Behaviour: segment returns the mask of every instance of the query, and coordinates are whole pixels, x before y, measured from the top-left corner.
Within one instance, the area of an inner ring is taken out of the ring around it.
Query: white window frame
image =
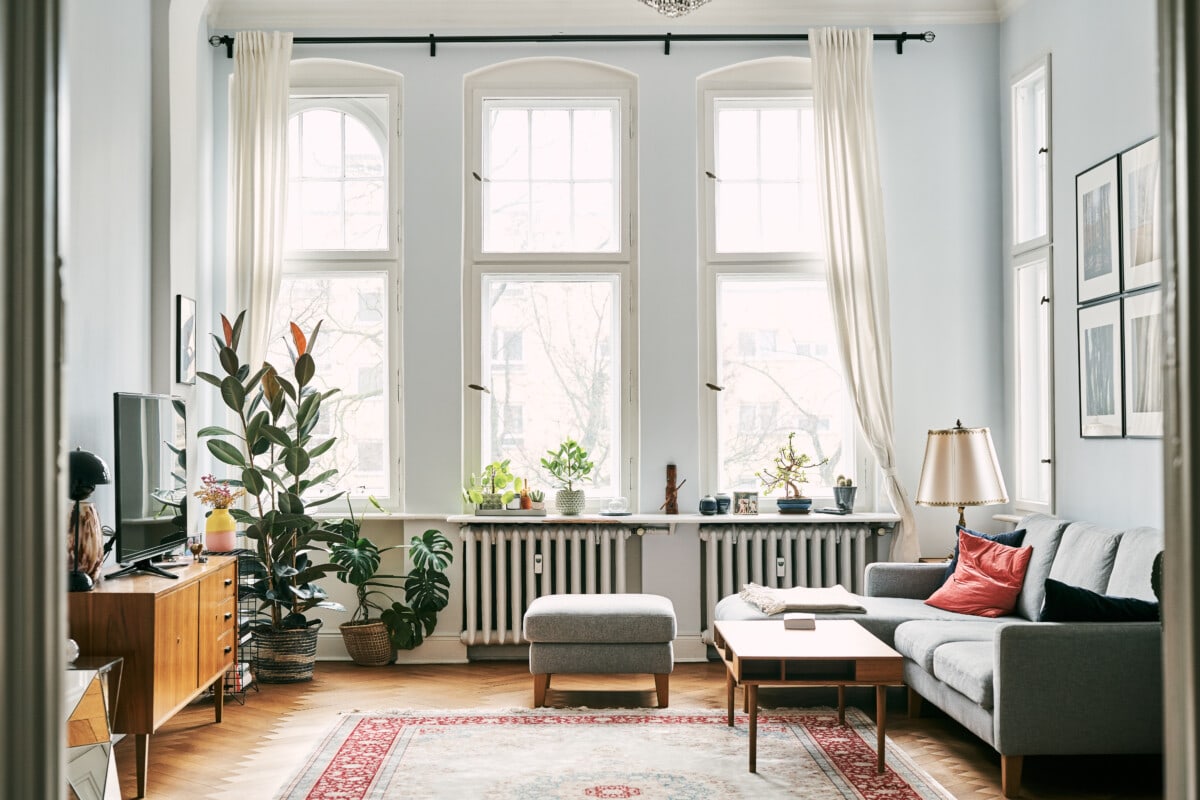
[[[1051,56],[1048,52],[1013,77],[1010,87],[1010,164],[1012,251],[1014,255],[1049,245],[1053,240],[1053,220],[1052,191],[1053,177]],[[1023,197],[1019,180],[1018,130],[1022,127],[1021,108],[1017,101],[1017,95],[1023,86],[1036,78],[1041,72],[1044,76],[1045,88],[1043,115],[1045,119],[1045,134],[1044,149],[1046,182],[1044,196],[1040,199],[1046,210],[1046,232],[1040,236],[1024,240],[1019,239],[1018,224]]]
[[[1047,246],[1026,252],[1013,259],[1012,347],[1013,357],[1012,397],[1013,411],[1013,469],[1012,494],[1014,511],[1054,515],[1056,474],[1054,408],[1054,363],[1053,274],[1052,249]],[[1024,354],[1021,345],[1022,338],[1023,296],[1018,290],[1019,272],[1029,269],[1041,269],[1045,271],[1044,282],[1047,294],[1037,300],[1036,314],[1041,318],[1039,325],[1045,333],[1045,338],[1033,337],[1040,351],[1032,356],[1044,359],[1045,368],[1040,381],[1042,395],[1040,405],[1043,418],[1035,422],[1045,433],[1044,452],[1024,456],[1021,445],[1023,428],[1029,424],[1022,413],[1021,399],[1028,391],[1037,391],[1037,386],[1029,387],[1023,384],[1021,365]],[[1049,459],[1049,475],[1048,498],[1044,501],[1021,497],[1022,478],[1026,471],[1042,469],[1043,459]]]
[[[466,76],[464,96],[464,262],[463,313],[465,385],[480,385],[484,359],[492,356],[484,347],[482,327],[482,282],[485,275],[522,275],[617,276],[621,342],[619,446],[622,450],[615,483],[632,508],[638,508],[639,418],[638,412],[637,239],[637,82],[634,74],[600,63],[567,58],[529,58],[493,65]],[[620,116],[618,129],[620,202],[617,221],[621,228],[618,250],[604,253],[538,252],[500,253],[482,250],[482,184],[484,99],[551,100],[617,98]],[[482,391],[464,388],[463,481],[482,467]],[[609,499],[588,491],[587,510],[600,510]]]
[[[701,163],[697,172],[698,187],[697,196],[701,198],[703,227],[699,232],[698,252],[702,253],[700,298],[702,330],[700,345],[700,405],[702,417],[700,484],[718,491],[721,473],[718,440],[720,389],[719,373],[717,286],[721,276],[767,279],[793,277],[828,278],[824,254],[816,251],[744,253],[716,252],[716,207],[715,176],[715,101],[719,99],[747,100],[757,98],[812,97],[811,62],[806,58],[778,57],[746,62],[703,76],[697,81],[697,118],[704,121],[697,133]],[[878,468],[855,420],[854,449],[855,483],[859,488],[859,510],[874,510]],[[806,491],[819,504],[833,504],[832,490]]]
[[[294,104],[307,105],[306,99],[329,98],[372,96],[386,96],[388,101],[385,138],[387,156],[388,236],[386,250],[290,250],[285,253],[283,269],[285,275],[309,277],[387,273],[386,294],[388,298],[388,325],[384,343],[388,359],[387,372],[384,377],[389,429],[387,437],[392,455],[387,468],[388,497],[379,500],[386,510],[400,512],[405,508],[403,459],[404,447],[403,424],[403,320],[402,279],[403,261],[402,190],[403,79],[400,74],[363,64],[325,59],[305,59],[292,62],[289,118]],[[372,508],[367,497],[351,499],[353,509],[364,512]],[[344,483],[348,476],[338,475]]]

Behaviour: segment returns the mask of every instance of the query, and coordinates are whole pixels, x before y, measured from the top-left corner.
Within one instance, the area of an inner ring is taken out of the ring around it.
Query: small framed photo
[[[177,323],[176,340],[177,351],[176,358],[176,382],[182,384],[194,384],[196,380],[196,305],[194,300],[181,295],[177,295],[176,319]]]
[[[755,491],[733,491],[733,507],[732,512],[735,514],[758,514],[758,493]]]
[[[1120,155],[1121,177],[1123,257],[1122,262],[1122,285],[1125,292],[1159,284],[1162,279],[1161,244],[1160,162],[1159,139],[1155,137],[1124,152]]]
[[[1122,364],[1120,298],[1098,304],[1080,308],[1078,312],[1078,348],[1080,399],[1080,436],[1086,438],[1121,437],[1123,433],[1121,397]]]
[[[1082,304],[1118,293],[1120,289],[1120,256],[1118,172],[1118,157],[1114,156],[1076,176],[1077,262],[1078,302]]]
[[[1123,332],[1125,375],[1124,388],[1125,436],[1154,438],[1163,436],[1163,412],[1164,392],[1162,370],[1162,290],[1155,290],[1125,297],[1123,301]]]

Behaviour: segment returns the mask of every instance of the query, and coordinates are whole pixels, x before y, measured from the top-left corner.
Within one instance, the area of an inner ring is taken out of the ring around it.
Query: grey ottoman
[[[546,595],[533,600],[524,616],[523,637],[530,642],[529,662],[534,681],[534,707],[543,707],[552,674],[616,674],[649,673],[655,676],[658,707],[666,708],[669,701],[669,675],[673,669],[673,640],[676,634],[676,619],[671,601],[665,597],[648,594]]]

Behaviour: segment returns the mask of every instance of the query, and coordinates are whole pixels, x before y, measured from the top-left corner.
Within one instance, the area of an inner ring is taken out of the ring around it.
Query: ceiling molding
[[[1027,0],[996,0],[997,10],[998,16],[1001,21],[1005,20],[1014,13],[1027,4]]]
[[[798,30],[824,25],[889,27],[992,23],[1001,19],[998,6],[1019,5],[1022,0],[805,0],[714,0],[683,17],[668,19],[637,0],[406,0],[210,0],[209,24],[214,30],[279,29],[301,32],[386,33],[481,31],[524,29],[559,31],[599,28],[610,30],[643,29],[682,31],[701,28],[740,29],[793,27]]]

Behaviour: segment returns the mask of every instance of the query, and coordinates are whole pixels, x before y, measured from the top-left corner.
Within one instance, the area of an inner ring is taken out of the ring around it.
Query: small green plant
[[[335,577],[356,589],[357,603],[350,622],[370,621],[373,610],[387,627],[392,645],[399,649],[411,649],[419,645],[434,629],[438,612],[448,605],[449,583],[445,570],[452,560],[452,545],[440,531],[432,528],[412,538],[409,544],[380,547],[361,535],[361,526],[351,510],[351,516],[329,526],[328,530],[340,537],[330,547],[330,561],[339,567]],[[383,552],[408,548],[414,567],[407,575],[379,574]],[[394,601],[383,589],[404,589],[405,602]]]
[[[854,484],[852,479],[843,475],[838,475],[835,484],[837,487],[846,488],[853,487]]]
[[[545,496],[543,491],[535,489],[529,491],[529,496],[532,501],[536,503],[540,503],[544,501]]]
[[[786,498],[804,498],[802,485],[808,481],[806,469],[819,467],[828,462],[828,458],[816,463],[807,454],[797,453],[794,447],[795,431],[788,435],[787,444],[780,448],[774,460],[773,469],[764,469],[755,473],[765,487],[764,493],[768,494],[778,488],[784,488]]]
[[[474,505],[483,505],[485,494],[501,495],[500,504],[506,507],[519,493],[523,485],[522,479],[515,477],[509,470],[510,460],[495,461],[485,466],[479,475],[472,473],[462,492],[464,500]]]
[[[541,465],[565,490],[572,491],[576,482],[582,482],[587,479],[594,468],[594,463],[588,459],[588,452],[572,439],[568,438],[561,443],[558,450],[547,450],[547,458],[541,458]]]

